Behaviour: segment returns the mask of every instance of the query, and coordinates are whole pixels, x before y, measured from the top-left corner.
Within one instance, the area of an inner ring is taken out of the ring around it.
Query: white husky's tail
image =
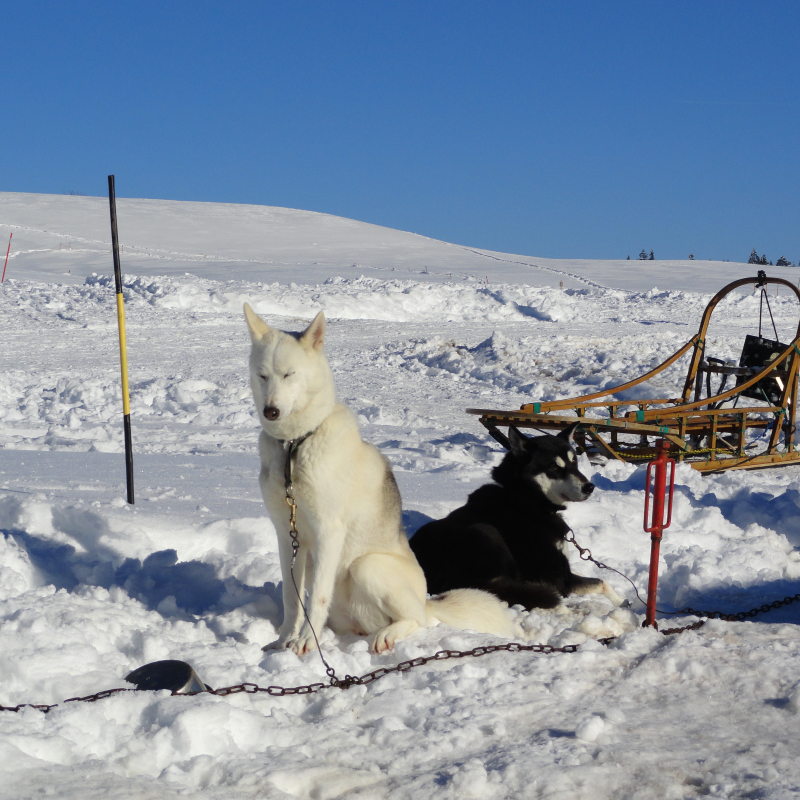
[[[429,616],[452,627],[493,634],[515,639],[527,638],[520,625],[513,621],[507,605],[490,593],[475,589],[456,589],[430,599],[426,603],[426,611]]]

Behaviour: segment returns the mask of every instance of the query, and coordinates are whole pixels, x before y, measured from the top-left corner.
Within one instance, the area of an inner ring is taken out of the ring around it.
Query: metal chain
[[[126,687],[104,690],[92,695],[81,697],[75,697],[64,700],[63,703],[78,702],[94,702],[98,700],[103,699],[117,693],[124,692],[136,691],[135,687]],[[36,709],[46,713],[60,704],[30,704],[24,703],[13,707],[0,706],[0,711],[10,711],[17,712],[23,708],[27,707]]]
[[[276,696],[314,693],[323,689],[331,688],[348,689],[352,686],[367,685],[389,674],[406,672],[413,668],[425,665],[431,662],[468,657],[479,657],[497,652],[531,652],[540,654],[575,653],[580,645],[566,645],[562,647],[538,644],[527,645],[515,642],[502,644],[480,646],[468,651],[444,650],[437,652],[433,655],[420,657],[401,662],[393,667],[382,667],[362,676],[354,676],[348,675],[334,683],[316,683],[305,686],[288,688],[273,686],[265,688],[259,687],[254,684],[243,684],[239,686],[216,690],[213,694],[224,695],[245,691],[250,693],[263,692]]]
[[[290,570],[292,581],[296,595],[304,614],[305,619],[313,634],[319,656],[323,664],[332,686],[338,686],[340,681],[334,670],[325,659],[315,630],[312,624],[305,604],[295,578],[294,569],[300,545],[296,519],[297,515],[297,505],[293,492],[292,472],[293,468],[293,457],[299,446],[315,431],[312,431],[297,439],[288,442],[284,474],[285,480],[285,495],[290,514],[289,525],[289,531],[291,539],[292,555]]]
[[[252,683],[243,683],[218,689],[209,689],[207,693],[219,696],[226,696],[239,693],[264,693],[274,696],[286,696],[312,694],[331,688],[348,689],[352,686],[366,685],[391,673],[402,673],[431,662],[468,657],[478,657],[497,652],[529,652],[547,655],[558,653],[576,653],[581,645],[566,645],[561,647],[539,644],[528,645],[512,642],[504,644],[480,646],[468,651],[442,650],[431,656],[421,657],[401,662],[393,667],[382,667],[362,676],[347,675],[341,679],[335,677],[328,683],[319,682],[296,687],[262,686]],[[662,635],[672,635],[689,630],[696,630],[703,626],[708,619],[718,618],[727,621],[742,621],[753,616],[800,601],[800,593],[748,611],[729,614],[717,611],[698,611],[691,608],[686,608],[676,612],[660,612],[671,614],[689,614],[706,618],[683,627],[661,630]],[[94,702],[120,692],[138,691],[128,687],[107,690],[83,697],[70,698],[62,702]],[[587,548],[580,547],[574,539],[572,530],[566,539],[579,549],[581,559],[592,562],[599,567],[617,572],[631,582],[627,576],[595,559]],[[20,704],[14,707],[0,706],[0,711],[18,712],[23,708],[30,707],[46,713],[60,704]],[[608,637],[597,640],[607,645],[617,637]],[[193,696],[201,692],[183,693],[173,692],[178,696]]]
[[[209,689],[206,693],[218,696],[226,696],[243,692],[251,694],[264,693],[274,696],[284,696],[313,694],[322,690],[331,688],[348,689],[352,686],[367,685],[389,674],[406,672],[413,668],[432,662],[469,657],[479,657],[497,652],[528,652],[547,655],[558,653],[576,653],[580,645],[567,645],[560,647],[542,644],[524,644],[512,642],[503,644],[479,646],[468,651],[442,650],[430,656],[420,657],[401,662],[393,667],[382,667],[362,676],[353,676],[349,675],[330,683],[319,682],[297,687],[284,687],[274,686],[262,687],[254,683],[243,683],[218,689]],[[137,691],[137,688],[125,688],[109,689],[89,696],[71,698],[63,702],[93,702],[119,692]],[[27,707],[34,708],[46,713],[60,704],[21,704],[14,707],[0,706],[0,711],[17,711]],[[173,691],[173,696],[193,696],[204,692],[181,693]],[[599,640],[607,643],[611,640]]]
[[[694,623],[682,627],[670,628],[659,632],[666,636],[672,635],[690,630],[695,630],[700,628],[705,625],[706,619],[702,619]]]
[[[720,452],[720,448],[697,448],[699,449],[686,450],[681,453],[686,457]],[[642,454],[635,454],[622,452],[626,459],[652,459],[656,455],[656,451],[651,451],[653,452]]]
[[[704,617],[708,619],[719,619],[725,621],[741,621],[791,604],[800,601],[800,594],[796,594],[792,596],[787,596],[780,600],[776,600],[769,603],[763,604],[748,611],[737,612],[729,614],[718,611],[699,611],[688,607],[676,612],[661,612],[669,614],[684,614]]]
[[[620,571],[594,558],[590,550],[579,545],[576,540],[574,535],[574,531],[568,526],[568,532],[565,537],[566,541],[574,546],[579,552],[580,559],[584,561],[590,561],[600,568],[614,572],[622,577],[630,583],[637,597],[642,604],[647,605],[642,599],[634,582],[626,575]]]

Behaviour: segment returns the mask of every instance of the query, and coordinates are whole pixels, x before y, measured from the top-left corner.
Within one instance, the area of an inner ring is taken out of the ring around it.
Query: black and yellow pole
[[[114,175],[108,175],[112,241],[119,333],[123,407],[123,418],[126,464],[127,488],[127,500],[128,504],[134,504],[134,485],[129,391],[125,331],[124,305],[117,224]]]

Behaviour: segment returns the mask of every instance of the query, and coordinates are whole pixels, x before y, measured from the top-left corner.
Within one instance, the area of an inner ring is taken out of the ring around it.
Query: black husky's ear
[[[523,451],[528,438],[515,427],[512,425],[509,426],[509,434],[510,452],[517,454]]]
[[[579,422],[575,422],[570,425],[558,434],[558,437],[564,439],[569,443],[571,443],[574,441],[573,436],[580,424]]]

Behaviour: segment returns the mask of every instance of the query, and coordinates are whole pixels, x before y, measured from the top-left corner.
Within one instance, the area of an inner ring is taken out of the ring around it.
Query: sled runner
[[[519,411],[466,410],[477,415],[493,437],[508,448],[508,439],[498,428],[510,426],[559,431],[576,422],[580,423],[575,438],[580,449],[629,463],[653,458],[655,442],[662,437],[670,443],[670,456],[704,472],[719,472],[730,469],[756,469],[800,463],[795,443],[796,388],[800,363],[800,323],[791,343],[780,343],[766,291],[769,285],[784,286],[800,301],[800,290],[787,280],[768,277],[760,270],[758,276],[733,281],[718,292],[706,306],[697,334],[659,366],[632,381],[605,390],[565,400],[536,402],[523,405]],[[747,284],[761,290],[758,335],[746,336],[738,366],[706,354],[706,335],[713,310],[726,295]],[[687,354],[691,355],[680,398],[623,400],[614,398],[655,377]],[[765,304],[775,336],[774,340],[762,335],[762,317]],[[749,404],[740,404],[746,397]]]

